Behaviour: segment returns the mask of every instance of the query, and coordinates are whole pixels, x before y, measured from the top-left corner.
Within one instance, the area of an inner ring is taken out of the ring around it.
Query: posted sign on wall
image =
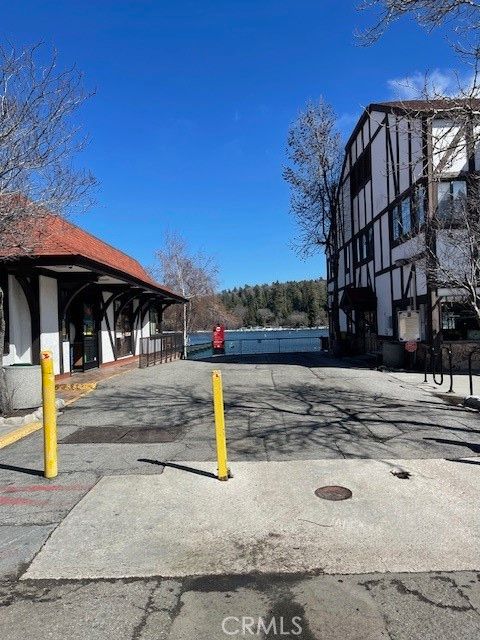
[[[399,341],[403,342],[420,341],[421,338],[420,333],[420,315],[418,311],[400,311],[398,314],[398,325]]]

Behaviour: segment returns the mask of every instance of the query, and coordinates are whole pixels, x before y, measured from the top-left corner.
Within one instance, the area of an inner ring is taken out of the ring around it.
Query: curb
[[[94,390],[97,386],[97,382],[83,383],[68,383],[64,384],[60,383],[56,384],[55,387],[56,391],[73,391],[86,392]]]
[[[42,428],[42,422],[33,422],[0,436],[0,449],[12,444],[17,441]]]

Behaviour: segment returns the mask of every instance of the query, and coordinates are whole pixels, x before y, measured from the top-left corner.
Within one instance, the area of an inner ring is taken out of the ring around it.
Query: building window
[[[150,307],[149,313],[150,337],[162,333],[162,317],[158,307]]]
[[[394,207],[392,214],[393,240],[399,239],[402,235],[401,214],[401,209],[400,204]]]
[[[345,274],[348,274],[350,271],[350,254],[349,245],[346,245],[344,249],[344,258],[345,270]]]
[[[401,208],[401,222],[403,234],[408,234],[411,232],[412,228],[411,212],[410,199],[408,196],[407,198],[403,199],[400,206]]]
[[[351,169],[350,176],[350,185],[352,198],[359,193],[362,188],[366,185],[371,178],[371,149],[369,145],[359,157]]]
[[[426,190],[424,185],[421,184],[416,186],[414,197],[414,207],[415,211],[416,223],[421,228],[424,224],[426,219]]]
[[[374,250],[373,231],[373,227],[370,227],[359,234],[356,239],[355,248],[356,258],[356,262],[363,262],[364,260],[368,260],[372,258]]]
[[[466,182],[462,180],[453,180],[451,181],[438,183],[437,189],[438,203],[437,214],[440,220],[447,221],[452,221],[461,217],[462,212],[466,205],[467,190],[466,189]]]
[[[392,221],[393,239],[398,240],[403,237],[411,234],[415,227],[414,207],[412,207],[412,203],[409,195],[401,200],[399,204],[395,206],[392,212]],[[421,215],[424,217],[424,202]],[[415,197],[415,203],[418,201]]]
[[[444,340],[480,340],[480,329],[477,318],[471,309],[467,305],[456,302],[444,302],[442,305],[442,332]]]

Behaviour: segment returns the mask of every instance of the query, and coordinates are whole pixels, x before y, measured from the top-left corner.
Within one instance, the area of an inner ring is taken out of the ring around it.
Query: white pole
[[[187,308],[187,304],[186,302],[183,306],[183,355],[184,359],[187,359],[187,311],[186,306]]]

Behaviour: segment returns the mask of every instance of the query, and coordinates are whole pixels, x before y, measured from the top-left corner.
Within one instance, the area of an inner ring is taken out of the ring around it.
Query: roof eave
[[[0,262],[7,262],[12,265],[21,261],[24,265],[26,261],[31,263],[35,262],[40,266],[45,266],[49,264],[70,265],[86,268],[95,272],[117,278],[133,286],[140,286],[148,292],[155,294],[160,294],[166,299],[175,303],[187,304],[187,299],[180,295],[161,286],[153,284],[126,272],[79,254],[33,255],[21,255],[16,259],[0,259]],[[51,276],[54,277],[54,271]]]

